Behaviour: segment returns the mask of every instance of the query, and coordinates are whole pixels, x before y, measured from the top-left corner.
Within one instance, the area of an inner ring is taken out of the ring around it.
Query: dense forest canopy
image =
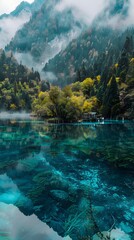
[[[31,106],[34,98],[38,96],[38,91],[39,93],[40,89],[46,90],[49,88],[49,84],[46,82],[41,82],[40,76],[38,72],[33,70],[34,69],[29,69],[25,66],[24,66],[20,63],[19,65],[18,63],[11,53],[6,54],[2,49],[0,52],[0,109],[3,110],[14,110],[12,111],[25,110],[29,111],[31,110]]]
[[[107,59],[107,64],[103,65],[102,59],[98,59],[101,61],[97,64],[94,64],[94,68],[89,68],[83,63],[80,67],[74,83],[64,87],[62,91],[57,87],[52,87],[49,93],[43,95],[43,93],[39,94],[38,99],[34,103],[34,108],[37,113],[46,117],[50,116],[59,117],[67,121],[75,121],[81,118],[84,113],[89,113],[94,111],[102,115],[107,118],[114,118],[118,117],[122,118],[124,116],[127,118],[133,118],[134,114],[134,108],[133,104],[134,96],[134,85],[133,70],[134,66],[133,49],[133,40],[132,35],[131,37],[127,37],[122,48],[118,61],[114,64],[111,63],[111,58]],[[101,75],[97,75],[100,71],[97,67],[101,67],[101,71]],[[51,97],[53,94],[53,98]]]
[[[1,78],[0,89],[1,94],[0,101],[1,110],[12,110],[12,111],[25,109],[29,111],[33,110],[38,116],[47,118],[52,117],[57,117],[67,122],[80,120],[85,113],[96,112],[97,114],[101,114],[106,118],[113,118],[120,117],[133,118],[134,108],[133,110],[134,85],[133,70],[134,66],[133,49],[133,37],[126,37],[118,62],[112,65],[106,65],[103,69],[101,74],[97,75],[97,66],[95,65],[91,72],[83,62],[78,71],[77,76],[73,83],[66,86],[62,89],[58,87],[50,85],[47,81],[42,81],[38,72],[33,69],[29,69],[21,64],[18,64],[11,52],[6,53],[1,49],[0,58],[0,80]]]

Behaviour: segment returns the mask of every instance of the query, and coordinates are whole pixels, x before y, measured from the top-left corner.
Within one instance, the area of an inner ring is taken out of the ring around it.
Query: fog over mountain
[[[134,20],[133,10],[134,8],[134,1],[132,0],[107,0],[109,1],[101,0],[94,0],[96,1],[88,0],[79,1],[75,0],[73,1],[69,0],[65,0],[60,3],[60,4],[59,8],[63,9],[63,8],[76,6],[80,13],[77,15],[83,17],[88,24],[92,23],[92,22],[96,17],[101,16],[101,25],[103,24],[108,25],[114,27],[122,27],[122,26],[126,27],[133,24]]]
[[[102,27],[106,26],[110,27],[114,29],[120,29],[122,30],[133,25],[134,18],[133,16],[133,12],[132,10],[134,6],[134,2],[130,0],[122,0],[118,1],[116,0],[112,1],[110,0],[107,5],[102,12],[99,17],[99,26]]]
[[[30,20],[31,13],[28,11],[24,11],[18,16],[16,16],[12,17],[14,16],[5,17],[1,19],[0,20],[0,40],[1,38],[0,44],[0,48],[4,48],[11,40],[14,36],[17,31],[18,30],[27,22]]]
[[[134,2],[131,0],[107,0],[109,1],[101,0],[97,0],[93,1],[89,0],[78,1],[64,0],[54,0],[48,1],[40,0],[36,0],[31,4],[23,2],[18,6],[22,6],[15,9],[21,9],[16,11],[16,10],[7,16],[3,16],[0,21],[0,38],[2,39],[0,46],[2,48],[6,47],[6,51],[12,50],[19,62],[22,62],[30,67],[33,67],[41,72],[42,69],[49,60],[54,58],[58,53],[64,50],[73,39],[77,39],[85,30],[90,31],[90,27],[100,28],[107,27],[111,29],[118,29],[122,31],[133,24],[133,12]],[[49,76],[54,76],[52,72]],[[41,76],[44,76],[43,72]]]
[[[7,5],[7,2],[5,0],[1,0],[0,3],[0,14],[9,13],[13,11],[22,1],[23,0],[9,0]],[[27,0],[27,2],[31,3],[35,0]]]
[[[25,64],[27,64],[31,67],[32,66],[38,70],[42,69],[48,60],[51,59],[62,50],[65,49],[69,42],[73,39],[78,37],[81,33],[81,32],[87,28],[87,23],[82,19],[76,16],[76,9],[71,7],[64,8],[59,10],[59,4],[63,1],[57,0],[46,1],[38,10],[36,6],[39,2],[43,3],[45,1],[37,0],[32,4],[37,11],[32,14],[30,21],[21,28],[15,35],[11,42],[6,47],[6,51],[10,50],[14,52],[17,59]]]
[[[78,11],[75,11],[76,15],[81,18],[85,20],[88,24],[90,24],[100,12],[104,9],[107,4],[105,0],[94,0],[96,1],[88,0],[79,1],[75,0],[71,1],[72,0],[64,0],[60,2],[59,7],[58,5],[59,10],[62,10],[68,7],[74,8]]]
[[[0,40],[1,38],[0,44],[0,48],[4,48],[11,40],[14,36],[17,31],[18,30],[27,22],[29,21],[32,14],[31,7],[30,9],[30,4],[26,2],[21,2],[20,5],[17,6],[15,10],[8,14],[4,13],[4,14],[0,16]]]
[[[0,134],[0,240],[90,240],[134,240],[134,207],[133,203],[134,195],[134,181],[133,177],[134,163],[133,127],[134,121],[134,0],[30,0],[26,1],[16,0],[8,0],[8,6],[6,0],[0,0]]]
[[[32,14],[40,8],[44,2],[44,0],[35,0],[34,2],[31,0],[27,1],[20,1],[20,3],[14,10],[9,13],[7,13],[7,4],[3,1],[0,2],[0,7],[1,11],[0,12],[3,13],[0,17],[0,40],[1,38],[0,44],[0,48],[5,48],[5,47],[11,40],[15,35],[18,30],[22,28],[25,23],[29,21]],[[9,5],[8,6],[8,10],[13,9],[13,6],[16,6],[17,2],[17,1],[12,2],[11,0]]]

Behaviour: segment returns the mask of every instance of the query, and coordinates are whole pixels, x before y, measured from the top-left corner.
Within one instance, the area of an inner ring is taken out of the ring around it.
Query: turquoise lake
[[[117,121],[101,123],[93,123],[53,125],[46,124],[42,121],[8,119],[4,119],[0,121],[0,240],[54,240],[61,239],[65,236],[69,236],[74,240],[87,240],[99,231],[107,231],[112,228],[117,228],[124,232],[128,238],[123,238],[123,240],[129,239],[134,240],[134,122],[121,122]],[[49,231],[51,229],[58,234],[53,237]]]

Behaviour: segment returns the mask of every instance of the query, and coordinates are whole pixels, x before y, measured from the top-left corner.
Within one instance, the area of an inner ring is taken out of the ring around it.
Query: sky
[[[75,13],[79,16],[77,17],[81,17],[84,19],[89,23],[91,23],[100,12],[108,5],[115,2],[117,1],[115,0],[76,0],[63,0],[61,4],[59,4],[59,9],[61,9],[61,10],[68,6],[73,6],[77,7],[78,11]],[[0,15],[4,13],[8,13],[14,10],[16,7],[22,0],[8,0],[8,5],[6,0],[0,0]],[[133,13],[134,5],[134,0],[129,0],[129,11],[127,19],[126,18],[124,24],[128,25],[134,22],[134,17]],[[116,16],[116,18],[112,19],[110,19],[111,22],[110,23],[111,25],[119,22],[123,23],[120,20],[120,16]],[[25,0],[30,3],[34,1],[35,0]],[[124,0],[124,2],[127,2],[127,0]],[[109,21],[110,20],[108,18],[107,21]]]
[[[102,7],[104,6],[105,0],[63,0],[64,4],[64,6],[71,5],[77,6],[80,10],[82,10],[88,14],[90,18],[93,18],[95,14],[99,12],[97,11],[101,11]],[[0,0],[0,14],[7,13],[8,13],[14,10],[16,7],[22,0],[8,0],[8,5],[6,0]],[[25,0],[28,2],[32,2],[35,0]]]
[[[0,0],[0,14],[7,13],[9,13],[15,9],[18,4],[20,4],[21,1],[22,3],[22,0],[9,0],[5,1],[7,0]],[[27,2],[31,3],[32,2],[34,1],[32,0],[27,0]],[[7,1],[9,2],[7,4]]]

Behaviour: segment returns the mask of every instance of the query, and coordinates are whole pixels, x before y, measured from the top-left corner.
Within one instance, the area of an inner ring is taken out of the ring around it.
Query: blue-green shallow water
[[[132,240],[134,239],[134,140],[133,122],[108,122],[104,124],[47,125],[42,122],[30,121],[17,121],[13,120],[0,120],[0,204],[7,204],[9,210],[14,205],[26,216],[34,214],[43,222],[54,229],[59,235],[63,236],[69,234],[72,239],[87,239],[86,236],[93,236],[99,229],[102,231],[109,230],[111,226],[120,228],[129,235]],[[16,224],[19,220],[21,226],[13,238],[9,234],[12,222],[9,225],[9,220],[0,213],[0,223],[1,239],[9,239],[13,240],[28,239],[49,239],[45,235],[41,237],[34,236],[25,238],[25,231],[24,222],[16,217]],[[2,238],[5,228],[10,238]],[[41,231],[40,226],[41,222],[35,225]],[[34,233],[31,225],[28,231]]]

